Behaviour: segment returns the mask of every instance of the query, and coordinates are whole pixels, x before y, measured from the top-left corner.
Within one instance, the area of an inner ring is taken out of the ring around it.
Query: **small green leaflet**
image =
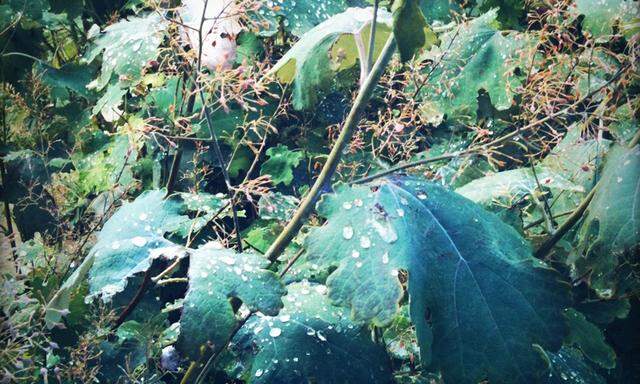
[[[542,372],[544,365],[532,345],[537,344],[551,350],[559,348],[565,332],[562,310],[568,303],[567,289],[558,280],[558,274],[532,256],[530,247],[515,230],[472,202],[438,185],[411,178],[392,178],[368,185],[339,188],[336,194],[325,196],[318,206],[319,213],[329,221],[324,226],[310,230],[305,245],[308,261],[338,268],[326,279],[330,297],[336,304],[350,306],[356,320],[370,320],[379,325],[389,324],[396,312],[403,293],[401,282],[407,279],[411,319],[416,328],[422,359],[435,370],[441,370],[447,382],[476,382],[487,378],[493,382],[531,382]]]
[[[280,144],[278,146],[269,148],[265,154],[270,158],[264,162],[261,167],[261,175],[269,175],[274,185],[281,183],[288,185],[293,181],[293,169],[298,166],[304,156],[303,152],[289,150],[287,146]]]
[[[323,384],[346,383],[389,383],[393,382],[388,358],[382,347],[373,343],[364,324],[350,320],[348,310],[332,305],[326,296],[326,286],[304,282],[288,284],[283,308],[277,316],[254,315],[247,322],[233,340],[233,349],[248,366],[247,382],[255,384],[264,383],[310,383]]]
[[[234,311],[229,300],[236,297],[252,311],[257,311],[269,315],[276,315],[282,306],[281,297],[285,291],[276,274],[265,269],[269,264],[267,260],[259,255],[248,253],[237,253],[232,250],[222,249],[219,243],[211,242],[191,252],[189,271],[189,287],[184,302],[180,325],[179,347],[193,360],[199,359],[201,346],[217,348],[222,347],[237,323]]]
[[[411,60],[416,52],[423,47],[428,48],[437,43],[438,39],[427,23],[419,5],[419,0],[397,0],[393,2],[392,12],[393,16],[393,31],[398,47],[402,61],[405,62]]]
[[[580,349],[586,357],[606,369],[613,369],[616,365],[616,356],[615,352],[606,342],[603,331],[587,320],[583,314],[572,308],[565,309],[565,317],[567,321],[569,330],[569,334],[567,338],[567,343]]]

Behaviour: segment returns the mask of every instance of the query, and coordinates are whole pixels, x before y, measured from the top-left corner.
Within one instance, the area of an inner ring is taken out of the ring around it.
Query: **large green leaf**
[[[519,28],[526,19],[525,0],[477,0],[477,9],[481,12],[486,12],[496,8],[498,12],[498,21],[504,26],[510,28]]]
[[[558,215],[574,209],[581,201],[585,194],[593,185],[596,172],[599,162],[609,145],[609,140],[581,139],[579,127],[573,126],[562,140],[536,168],[536,175],[546,196],[543,196],[531,168],[522,168],[494,173],[473,181],[457,189],[456,192],[492,210],[502,210],[521,205],[524,200],[529,202],[524,208],[523,221],[527,224],[542,217],[542,211],[540,206],[531,200],[531,196],[537,196],[538,200],[547,199],[553,215]],[[555,219],[559,223],[566,219],[566,215]]]
[[[443,35],[440,46],[423,55],[422,59],[429,59],[438,64],[417,96],[422,100],[421,114],[426,121],[438,126],[446,118],[468,123],[474,121],[478,107],[478,93],[481,89],[487,92],[494,107],[499,110],[505,110],[513,105],[516,87],[521,83],[520,77],[516,75],[515,71],[529,55],[527,37],[520,33],[499,31],[496,27],[496,10],[494,9],[475,19]],[[428,66],[425,71],[432,71]]]
[[[267,3],[267,6],[261,10],[261,15],[269,25],[261,30],[261,34],[268,36],[275,34],[278,31],[280,19],[283,18],[284,27],[296,36],[301,36],[317,25],[324,21],[328,18],[347,9],[351,1],[345,0],[326,0],[322,1],[308,0],[277,0]]]
[[[328,223],[310,232],[305,245],[311,261],[338,268],[328,278],[329,295],[336,303],[350,306],[356,319],[370,320],[379,325],[389,324],[396,312],[403,293],[401,282],[407,280],[411,318],[416,328],[423,361],[431,363],[431,367],[442,371],[447,382],[476,382],[487,378],[493,382],[531,382],[544,366],[531,345],[538,344],[549,349],[559,348],[566,328],[560,311],[567,303],[566,291],[558,281],[557,273],[532,256],[530,247],[516,231],[474,203],[438,185],[411,178],[395,178],[364,186],[341,187],[337,194],[325,196],[318,207],[319,212],[328,219]]]
[[[382,347],[372,342],[364,325],[349,319],[348,311],[332,305],[325,294],[326,286],[302,282],[289,285],[284,307],[277,316],[254,315],[243,327],[234,340],[235,349],[250,366],[248,383],[312,383],[323,384],[346,383],[393,383],[388,359]]]
[[[613,34],[615,25],[621,23],[627,23],[636,18],[640,17],[640,7],[638,7],[637,1],[629,0],[575,0],[575,7],[571,10],[577,15],[584,15],[583,29],[589,31],[595,38],[606,38]]]
[[[189,218],[180,214],[185,210],[182,201],[176,198],[163,199],[167,191],[161,190],[151,190],[145,192],[132,202],[124,204],[104,225],[101,231],[97,236],[98,240],[83,261],[63,284],[48,304],[45,319],[49,327],[55,325],[66,311],[74,293],[82,283],[88,281],[89,287],[88,301],[100,295],[104,301],[109,301],[115,295],[123,291],[127,285],[129,279],[139,272],[144,272],[150,267],[153,260],[160,257],[171,258],[184,256],[184,251],[178,246],[163,237],[165,233],[175,228]]]
[[[565,316],[567,320],[569,331],[567,343],[573,345],[581,350],[585,356],[594,362],[607,369],[613,369],[616,364],[616,355],[613,349],[607,344],[603,331],[587,320],[583,314],[570,307],[565,312]]]
[[[276,64],[269,73],[275,74],[280,81],[286,83],[293,83],[293,107],[299,110],[313,108],[319,100],[321,93],[329,89],[335,78],[337,72],[353,67],[361,56],[366,54],[367,44],[372,16],[372,9],[350,8],[344,12],[331,17],[306,33]],[[391,14],[381,9],[378,15],[378,24],[376,30],[376,43],[374,53],[379,54],[391,29]]]
[[[601,297],[608,298],[616,294],[617,283],[616,272],[620,265],[624,260],[625,254],[631,255],[637,250],[640,243],[640,178],[640,144],[631,149],[621,146],[613,146],[609,152],[603,169],[599,187],[587,209],[584,220],[579,232],[579,249],[583,255],[576,260],[577,275],[590,274],[590,281],[591,285]]]
[[[92,266],[88,276],[90,290],[88,298],[99,296],[106,301],[116,294],[124,290],[128,279],[137,273],[146,271],[150,266],[153,259],[162,255],[162,248],[172,248],[177,246],[163,237],[165,233],[187,220],[187,216],[181,214],[185,211],[183,202],[178,198],[165,198],[166,190],[149,190],[140,195],[137,199],[130,203],[125,203],[104,225],[98,236],[98,240],[91,250],[87,258],[93,258]]]
[[[207,243],[203,247],[191,252],[189,272],[189,287],[184,302],[184,306],[180,322],[180,331],[179,346],[193,359],[199,358],[201,346],[222,347],[238,322],[229,299],[233,298],[239,299],[251,310],[275,316],[282,305],[281,297],[285,291],[276,274],[265,269],[269,263],[266,259],[256,254],[244,253],[236,253],[231,250],[221,249],[218,243]]]

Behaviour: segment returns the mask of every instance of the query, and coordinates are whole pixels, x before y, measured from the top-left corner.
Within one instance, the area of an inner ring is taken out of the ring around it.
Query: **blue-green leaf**
[[[348,310],[333,306],[325,295],[326,286],[303,282],[289,285],[284,307],[277,316],[265,316],[260,314],[252,316],[234,339],[234,349],[249,366],[247,381],[251,383],[312,383],[323,384],[346,383],[393,383],[388,359],[382,347],[372,342],[364,325],[349,319]]]
[[[558,279],[558,274],[532,256],[530,247],[518,233],[495,216],[468,200],[437,185],[410,178],[395,178],[369,185],[339,188],[337,194],[325,196],[317,209],[329,221],[323,227],[312,230],[307,237],[306,247],[310,261],[338,268],[328,277],[329,296],[338,304],[350,306],[357,320],[370,320],[379,325],[389,324],[403,295],[402,281],[407,281],[411,318],[416,328],[423,361],[443,373],[446,382],[476,382],[487,378],[493,382],[531,382],[542,371],[543,363],[531,345],[538,344],[548,349],[560,348],[566,326],[561,311],[567,304],[567,292]]]
[[[285,291],[276,274],[267,270],[268,260],[256,254],[240,253],[223,249],[216,243],[209,243],[191,253],[189,272],[189,288],[185,297],[181,319],[179,344],[182,350],[194,360],[200,357],[201,346],[217,348],[222,347],[237,323],[234,311],[229,301],[232,297],[239,299],[251,310],[274,316],[282,306],[281,297]]]

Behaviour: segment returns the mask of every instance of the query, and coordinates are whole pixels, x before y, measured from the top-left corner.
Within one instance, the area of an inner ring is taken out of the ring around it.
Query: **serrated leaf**
[[[529,57],[530,44],[526,35],[513,32],[501,32],[495,26],[497,14],[495,9],[441,36],[440,49],[434,49],[422,57],[440,64],[433,71],[418,95],[422,103],[420,107],[421,115],[425,121],[438,126],[445,118],[463,123],[471,123],[475,121],[478,104],[478,92],[482,90],[487,92],[494,107],[498,110],[506,110],[512,106],[516,92],[521,80],[515,72],[524,58]],[[432,70],[428,66],[426,71]]]
[[[265,153],[270,158],[264,162],[261,167],[261,175],[269,175],[274,185],[281,183],[288,185],[293,181],[293,169],[298,166],[304,155],[301,151],[290,151],[287,146],[280,144],[276,147],[269,148]]]
[[[165,198],[166,190],[150,190],[143,193],[131,203],[125,203],[104,225],[98,236],[98,240],[89,253],[87,259],[94,258],[88,277],[90,290],[87,300],[100,295],[104,301],[108,301],[116,294],[124,290],[128,279],[137,273],[146,271],[150,266],[153,259],[162,255],[161,249],[172,248],[177,246],[162,236],[181,222],[188,220],[187,216],[182,215],[184,208],[182,201],[176,198]]]
[[[229,299],[238,298],[251,310],[270,315],[276,315],[282,306],[281,296],[286,292],[276,274],[266,269],[269,263],[266,259],[256,254],[244,253],[239,254],[231,250],[222,249],[213,242],[191,252],[189,271],[189,287],[184,302],[180,325],[179,347],[194,360],[200,357],[201,346],[219,348],[224,344],[238,322]]]
[[[248,383],[312,383],[322,384],[345,383],[393,383],[389,362],[383,348],[373,343],[368,335],[367,329],[362,324],[349,319],[348,311],[332,305],[324,294],[326,290],[325,286],[304,282],[288,285],[284,307],[277,316],[254,316],[247,321],[234,340],[234,350],[249,364]]]
[[[293,107],[298,110],[309,109],[315,106],[320,99],[320,95],[329,89],[338,72],[351,68],[357,63],[359,56],[357,45],[361,44],[360,54],[366,54],[368,36],[373,13],[371,8],[349,8],[344,12],[331,17],[306,33],[301,38],[276,64],[269,73],[277,76],[278,80],[284,83],[293,83]],[[379,10],[377,21],[375,53],[374,57],[380,52],[391,29],[391,15],[383,10]]]
[[[518,233],[495,216],[468,200],[437,185],[410,178],[395,178],[365,186],[341,187],[335,195],[327,195],[319,204],[318,212],[329,220],[324,226],[310,231],[305,245],[309,259],[328,266],[338,266],[327,280],[329,295],[337,304],[350,306],[356,319],[370,320],[379,325],[389,324],[404,293],[400,281],[407,279],[411,318],[416,328],[423,361],[431,364],[431,369],[442,370],[446,382],[476,382],[487,378],[493,382],[527,382],[533,380],[542,369],[542,363],[531,345],[535,343],[551,349],[559,347],[565,330],[561,309],[567,305],[566,291],[558,281],[558,275],[532,256],[530,247]]]
[[[640,176],[640,144],[631,149],[622,146],[614,145],[608,153],[600,182],[600,185],[588,207],[578,234],[579,241],[578,248],[582,256],[576,260],[575,265],[577,269],[576,273],[580,275],[589,273],[591,286],[602,298],[610,298],[615,294],[618,282],[616,271],[623,260],[625,254],[631,255],[638,247],[640,243]]]
[[[567,338],[567,343],[580,349],[587,358],[606,369],[611,369],[615,368],[616,362],[616,355],[613,349],[607,344],[603,332],[596,326],[588,321],[583,314],[570,307],[565,312],[565,317],[567,321],[569,330],[569,334]]]
[[[162,41],[167,24],[158,13],[151,13],[143,17],[134,17],[122,20],[105,28],[104,33],[95,39],[94,45],[85,56],[84,61],[90,64],[103,50],[101,74],[90,87],[101,90],[111,81],[113,75],[118,76],[116,80],[125,83],[134,83],[141,78],[142,70],[150,60],[155,59],[158,53],[158,47]]]

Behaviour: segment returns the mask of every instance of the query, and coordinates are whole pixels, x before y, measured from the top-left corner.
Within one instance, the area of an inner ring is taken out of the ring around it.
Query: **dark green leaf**
[[[616,364],[616,355],[613,349],[607,344],[603,332],[596,326],[588,321],[583,314],[569,307],[565,312],[565,317],[567,321],[569,330],[569,334],[567,339],[567,343],[580,349],[587,358],[607,369],[613,369]]]
[[[346,383],[392,383],[392,379],[389,362],[383,349],[371,341],[366,328],[360,323],[350,320],[348,311],[332,305],[324,294],[326,290],[325,286],[303,282],[289,285],[284,307],[277,316],[254,315],[243,327],[234,340],[235,349],[248,364],[248,383],[288,383],[295,384],[312,383],[323,384]]]

